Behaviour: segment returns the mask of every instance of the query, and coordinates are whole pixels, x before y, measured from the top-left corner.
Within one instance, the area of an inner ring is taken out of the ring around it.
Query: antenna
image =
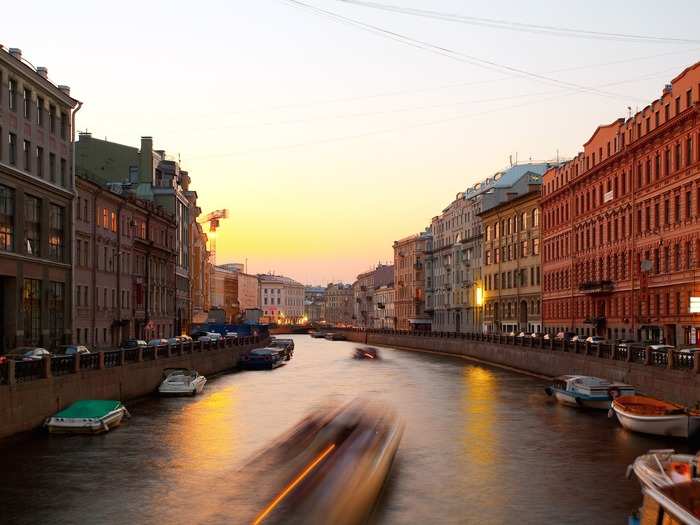
[[[556,158],[558,164],[559,162],[559,150],[557,147],[556,154]]]
[[[513,165],[513,159],[512,155],[513,154],[509,155],[509,164],[511,168]]]

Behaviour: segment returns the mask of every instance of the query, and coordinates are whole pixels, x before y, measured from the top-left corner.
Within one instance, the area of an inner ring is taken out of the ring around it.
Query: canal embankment
[[[54,357],[38,361],[9,361],[0,366],[0,439],[39,427],[47,417],[74,402],[83,399],[116,399],[124,402],[153,393],[163,379],[163,370],[169,368],[193,368],[205,376],[223,372],[236,366],[242,353],[265,344],[267,339],[252,337],[231,338],[209,343],[192,342],[169,346],[139,348],[102,352],[77,356]]]
[[[424,332],[406,332],[386,330],[342,330],[348,340],[361,343],[452,355],[473,359],[486,363],[540,376],[552,377],[567,374],[589,375],[631,384],[645,394],[690,406],[700,403],[700,360],[692,353],[657,351],[647,348],[620,348],[613,345],[594,345],[536,338],[519,338],[505,335],[487,334]]]

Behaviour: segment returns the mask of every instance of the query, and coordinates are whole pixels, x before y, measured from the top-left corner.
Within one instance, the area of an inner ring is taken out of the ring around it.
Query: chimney
[[[139,180],[143,182],[154,183],[153,149],[153,139],[149,136],[143,136],[141,139],[141,146],[139,154]]]
[[[663,90],[663,92],[664,94],[669,93],[672,91],[672,84],[666,84]]]
[[[70,87],[66,85],[57,85],[58,89],[68,96],[70,96]]]
[[[21,49],[17,48],[9,48],[9,54],[18,60],[22,60],[22,53]]]
[[[48,70],[46,67],[40,66],[36,68],[36,71],[39,75],[40,76],[45,79],[48,79]]]

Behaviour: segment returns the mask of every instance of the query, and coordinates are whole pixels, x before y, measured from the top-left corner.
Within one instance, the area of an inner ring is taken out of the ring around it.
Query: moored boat
[[[610,409],[612,400],[617,397],[635,395],[635,390],[633,386],[620,383],[612,383],[604,379],[591,376],[573,375],[564,375],[555,378],[552,384],[545,389],[546,394],[554,397],[558,402],[564,405],[606,410]]]
[[[74,403],[45,420],[45,427],[52,433],[81,433],[96,434],[109,431],[119,425],[124,417],[129,415],[128,411],[119,401],[111,400],[82,400]]]
[[[700,412],[688,409],[684,406],[640,395],[622,396],[612,401],[612,410],[617,417],[621,425],[628,430],[640,433],[664,436],[687,438],[695,434],[700,428]]]
[[[700,525],[700,481],[694,479],[693,481],[673,484],[662,487],[644,487],[643,492],[643,504],[638,516],[630,518],[629,524],[654,525]]]
[[[337,332],[329,332],[325,334],[325,339],[332,341],[335,341],[346,340],[346,336],[344,334]]]
[[[662,449],[660,450],[651,450],[635,459],[632,465],[628,466],[628,478],[633,474],[639,481],[642,487],[661,487],[698,478],[698,456],[689,454],[678,454],[672,449]]]
[[[165,378],[159,386],[158,391],[161,395],[170,395],[174,396],[181,395],[195,395],[201,393],[207,381],[206,377],[199,374],[196,370],[184,368],[175,368],[173,369],[165,369],[164,374]]]

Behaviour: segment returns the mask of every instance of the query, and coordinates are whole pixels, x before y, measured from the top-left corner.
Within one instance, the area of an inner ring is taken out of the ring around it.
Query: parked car
[[[574,332],[566,331],[561,331],[563,332],[559,332],[555,335],[557,340],[568,341],[572,341],[575,336],[576,338],[576,334]]]
[[[504,334],[504,335],[512,337],[515,337],[517,334],[513,331],[509,332],[508,332]]]
[[[666,352],[666,353],[675,349],[673,346],[664,344],[651,344],[653,345],[648,345],[647,348],[653,352]]]
[[[148,346],[147,342],[143,340],[135,339],[128,339],[122,343],[121,348],[125,349],[144,348]]]
[[[686,346],[678,348],[678,352],[682,354],[693,354],[699,351],[700,351],[700,348],[699,348],[695,346]]]
[[[524,338],[529,336],[529,334],[527,334],[523,331],[524,332],[519,332],[517,335],[518,338]]]
[[[212,339],[209,332],[203,330],[199,330],[194,332],[191,334],[191,339],[195,341],[204,342],[210,342]]]
[[[180,335],[179,337],[182,343],[188,343],[193,341],[193,339],[191,336],[187,335]]]
[[[156,339],[152,339],[148,342],[148,346],[158,346],[167,345],[169,344],[167,339],[157,338]]]
[[[80,345],[63,345],[65,346],[60,346],[56,352],[56,355],[63,355],[67,356],[76,355],[89,354],[91,353],[87,347]]]
[[[571,337],[570,342],[583,342],[585,341],[585,337],[583,336],[575,335]]]
[[[177,345],[182,342],[182,339],[179,337],[172,337],[167,339],[167,344],[173,346]]]
[[[219,341],[222,337],[222,335],[220,333],[216,332],[207,332],[207,333],[212,341]]]
[[[18,361],[35,361],[43,359],[44,357],[51,356],[51,353],[46,349],[39,347],[18,347],[6,355],[7,358]]]
[[[585,339],[585,343],[586,342],[593,345],[597,345],[605,343],[607,343],[606,339],[600,336],[590,336]]]
[[[238,337],[238,333],[236,332],[229,331],[225,333],[225,337],[229,338],[236,338]]]
[[[530,334],[530,337],[535,338],[541,338],[547,335],[542,332],[534,332]]]

